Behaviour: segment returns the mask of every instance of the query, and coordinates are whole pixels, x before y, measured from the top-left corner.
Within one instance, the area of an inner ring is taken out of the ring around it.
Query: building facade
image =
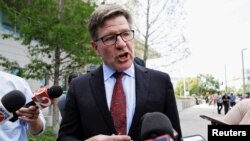
[[[2,38],[4,34],[14,33],[15,32],[13,28],[11,27],[11,23],[8,17],[8,14],[2,10],[0,8],[0,55],[6,58],[11,61],[16,61],[22,67],[30,63],[30,60],[28,56],[28,52],[27,47],[22,45],[21,42],[12,38],[6,38],[4,39]],[[43,81],[28,79],[30,80],[27,80],[30,85],[31,89],[34,91],[38,89],[42,85]],[[17,73],[16,70],[12,69],[10,73],[15,74]],[[0,70],[4,71],[4,68],[0,66]]]

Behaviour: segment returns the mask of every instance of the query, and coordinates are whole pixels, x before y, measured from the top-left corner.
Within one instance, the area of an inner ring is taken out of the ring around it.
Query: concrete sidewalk
[[[222,109],[222,113],[220,116],[217,112],[217,106],[213,105],[201,104],[200,105],[196,105],[189,108],[187,108],[179,112],[180,119],[181,123],[182,132],[183,136],[187,136],[196,134],[200,134],[201,135],[207,140],[208,125],[212,123],[211,122],[200,117],[200,115],[207,115],[215,118],[220,119],[224,116],[224,109]]]

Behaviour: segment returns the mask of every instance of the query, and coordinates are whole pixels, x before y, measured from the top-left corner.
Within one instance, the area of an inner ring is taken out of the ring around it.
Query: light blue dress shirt
[[[18,90],[22,92],[26,98],[26,103],[30,102],[33,94],[27,82],[23,79],[17,76],[7,73],[0,71],[0,97],[1,97],[9,92],[13,90]],[[18,120],[14,122],[7,121],[1,124],[0,125],[0,141],[27,141],[27,137],[26,130],[28,130],[29,129],[26,123],[19,120]],[[36,135],[39,135],[43,133],[45,129],[45,120],[43,115],[41,111],[39,116],[41,119],[43,123],[43,130],[38,134]]]
[[[136,102],[135,89],[135,73],[134,66],[132,63],[131,67],[124,71],[125,75],[122,77],[122,81],[125,95],[126,95],[126,102],[127,126],[127,134],[128,134],[132,121],[134,115]],[[111,102],[113,89],[115,84],[116,80],[113,76],[113,75],[116,71],[107,66],[108,65],[103,64],[103,69],[105,86],[106,98],[108,104],[109,110],[110,108]]]

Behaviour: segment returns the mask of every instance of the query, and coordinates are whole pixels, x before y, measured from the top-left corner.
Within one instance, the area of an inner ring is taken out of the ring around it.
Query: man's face
[[[124,41],[121,36],[117,36],[117,39],[115,43],[111,45],[106,44],[105,45],[101,39],[97,41],[92,41],[92,46],[95,50],[96,54],[101,56],[105,64],[114,69],[119,71],[123,71],[129,68],[133,62],[133,39],[128,41]],[[120,16],[106,20],[103,26],[98,29],[99,38],[106,37],[110,35],[112,35],[124,33],[124,39],[127,35],[126,32],[130,32],[129,24],[124,16]]]

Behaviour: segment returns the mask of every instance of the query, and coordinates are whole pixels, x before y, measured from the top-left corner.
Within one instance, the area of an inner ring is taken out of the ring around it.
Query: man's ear
[[[93,41],[91,41],[91,45],[94,50],[97,50],[97,43]]]
[[[97,48],[98,48],[98,44],[96,42],[92,41],[91,40],[91,45],[97,55],[99,55],[99,52]]]

